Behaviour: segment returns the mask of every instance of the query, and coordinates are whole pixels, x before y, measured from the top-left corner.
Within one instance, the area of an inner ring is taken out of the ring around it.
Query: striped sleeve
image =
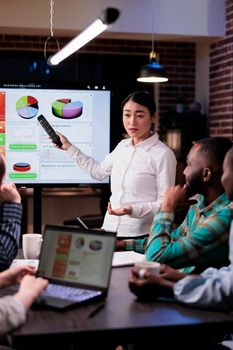
[[[144,239],[132,239],[124,240],[124,250],[130,251],[134,251],[143,254],[145,253],[145,251],[147,244],[147,238],[142,238]]]
[[[9,267],[12,261],[16,257],[18,250],[21,231],[22,204],[3,202],[0,207],[0,271],[4,270]]]

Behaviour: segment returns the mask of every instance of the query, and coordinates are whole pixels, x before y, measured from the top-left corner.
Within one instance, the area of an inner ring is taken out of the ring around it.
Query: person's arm
[[[115,250],[118,251],[134,251],[143,254],[145,253],[145,251],[147,243],[147,238],[144,238],[140,239],[119,239],[116,240]]]
[[[25,323],[26,319],[26,311],[22,304],[18,301],[12,296],[7,296],[0,298],[0,325],[1,323],[0,332],[0,336],[4,335],[15,328]]]
[[[19,291],[14,295],[14,298],[22,304],[26,311],[28,311],[32,304],[41,293],[44,288],[48,285],[48,281],[47,280],[40,277],[35,278],[37,277],[30,275],[26,275],[22,280],[20,283]]]
[[[69,148],[68,153],[72,159],[74,159],[78,166],[85,171],[91,175],[91,177],[100,181],[111,175],[112,163],[112,153],[108,154],[102,162],[98,162],[91,157],[83,153],[80,149],[73,145]]]
[[[101,162],[99,162],[95,160],[91,157],[82,152],[79,148],[72,144],[64,135],[59,132],[56,132],[60,139],[62,143],[62,147],[58,147],[63,150],[67,151],[67,153],[76,163],[81,169],[90,174],[91,177],[100,181],[111,175],[112,165],[112,155],[114,151],[106,156],[104,160]]]
[[[6,183],[0,187],[0,198],[1,202],[0,209],[0,271],[4,270],[9,267],[12,261],[16,256],[18,251],[20,235],[21,233],[21,226],[22,210],[21,199],[19,194],[14,184],[10,184]]]
[[[184,222],[174,231],[171,230],[172,221],[170,217],[171,213],[161,212],[154,221],[154,225],[148,241],[148,245],[146,249],[146,258],[149,260],[165,263],[175,268],[182,268],[194,265],[204,266],[209,264],[209,261],[218,265],[222,259],[225,263],[228,252],[228,247],[229,229],[232,218],[232,214],[230,209],[225,207],[215,216],[212,215],[208,218],[200,220],[192,220],[195,218],[194,214],[197,210],[196,206],[192,206],[189,210]]]
[[[231,312],[233,309],[233,268],[231,265],[227,268],[218,270],[214,269],[210,275],[210,271],[199,276],[188,276],[178,282],[173,286],[173,290],[175,298],[180,302],[195,307],[216,309]]]
[[[35,270],[27,266],[20,266],[8,269],[5,271],[0,273],[0,287],[6,287],[16,283],[21,282],[19,290],[15,295],[2,297],[0,300],[0,335],[3,335],[22,324],[26,321],[26,313],[30,307],[33,301],[38,297],[42,290],[46,287],[48,282],[46,280],[29,275],[25,276],[25,274],[34,274]]]

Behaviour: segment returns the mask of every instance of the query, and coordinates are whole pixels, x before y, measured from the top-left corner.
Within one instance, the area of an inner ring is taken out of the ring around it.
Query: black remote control
[[[55,131],[44,116],[42,115],[41,115],[37,118],[41,125],[49,136],[54,143],[59,147],[63,146],[62,145],[62,143],[59,137],[56,133]]]

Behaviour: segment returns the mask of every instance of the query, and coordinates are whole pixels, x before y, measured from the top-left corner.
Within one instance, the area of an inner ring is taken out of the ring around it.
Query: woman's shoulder
[[[173,150],[163,142],[160,140],[158,140],[153,146],[158,152],[158,149],[161,155],[165,155],[166,154],[171,156],[175,158],[175,155]]]
[[[123,139],[116,145],[115,149],[118,149],[123,148],[127,146],[131,143],[131,139],[130,138],[127,138]]]

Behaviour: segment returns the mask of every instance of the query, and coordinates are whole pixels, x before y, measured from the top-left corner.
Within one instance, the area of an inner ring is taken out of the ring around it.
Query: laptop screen
[[[63,227],[47,225],[44,232],[43,242],[41,250],[40,259],[37,275],[46,278],[51,282],[62,284],[71,285],[91,286],[104,289],[108,287],[110,273],[113,253],[115,246],[116,233],[96,230],[87,230],[71,227]]]

